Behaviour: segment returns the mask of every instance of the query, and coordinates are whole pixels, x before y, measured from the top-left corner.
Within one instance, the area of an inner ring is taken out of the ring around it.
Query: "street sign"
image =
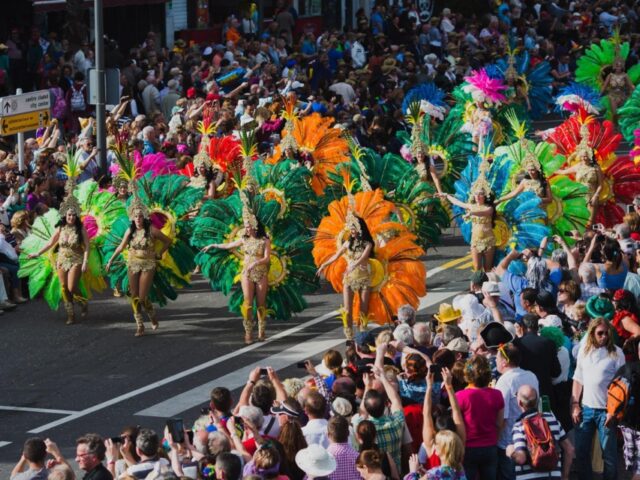
[[[50,118],[50,113],[48,109],[24,113],[18,115],[8,116],[0,118],[0,135],[6,136],[22,132],[32,131],[48,125]]]
[[[51,109],[50,108],[51,104],[50,93],[47,89],[23,94],[5,97],[0,100],[0,116],[4,117]]]
[[[105,79],[105,105],[118,105],[120,100],[120,73],[119,69],[113,68],[109,68],[104,71]],[[89,105],[97,105],[97,90],[98,74],[97,69],[91,67],[88,71],[89,80],[88,87]]]

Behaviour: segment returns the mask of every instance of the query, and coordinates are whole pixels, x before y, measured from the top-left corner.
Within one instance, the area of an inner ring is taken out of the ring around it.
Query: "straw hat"
[[[434,314],[434,316],[439,322],[443,323],[447,323],[455,321],[462,317],[462,313],[459,309],[454,309],[449,303],[443,303],[439,305],[439,310],[438,314]]]

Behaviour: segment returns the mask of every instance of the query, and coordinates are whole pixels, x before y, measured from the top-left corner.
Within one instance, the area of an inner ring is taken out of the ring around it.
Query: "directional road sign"
[[[17,133],[31,131],[48,125],[50,118],[50,113],[48,109],[44,109],[42,110],[29,112],[0,118],[0,135],[12,135]]]
[[[18,95],[10,96],[0,99],[0,116],[5,117],[50,109],[51,103],[49,90],[41,90],[39,91],[31,92]]]

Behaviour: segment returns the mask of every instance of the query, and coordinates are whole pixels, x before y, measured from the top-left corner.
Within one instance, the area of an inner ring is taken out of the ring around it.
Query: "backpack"
[[[607,413],[621,423],[633,425],[637,425],[640,420],[640,411],[638,403],[640,400],[640,379],[637,372],[632,369],[630,365],[625,365],[622,371],[618,371],[616,376],[609,385],[607,399]]]
[[[556,470],[558,465],[559,457],[555,440],[546,420],[541,413],[537,413],[529,418],[523,418],[523,424],[526,441],[531,460],[531,466],[534,471],[549,472]]]
[[[72,87],[72,91],[70,105],[72,111],[84,111],[86,108],[86,104],[84,95],[84,91],[87,85],[83,85],[79,90],[74,87],[76,86]]]
[[[57,119],[62,119],[65,117],[66,107],[66,103],[63,92],[61,88],[58,87],[51,90],[54,92],[55,100],[51,112],[53,117]]]

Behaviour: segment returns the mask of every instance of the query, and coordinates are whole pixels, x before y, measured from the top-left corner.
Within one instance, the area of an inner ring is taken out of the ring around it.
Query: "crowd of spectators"
[[[84,471],[86,480],[165,478],[370,480],[388,478],[508,479],[568,478],[572,463],[580,478],[591,479],[591,467],[599,458],[605,479],[620,478],[616,419],[606,412],[607,387],[621,367],[637,370],[638,354],[640,197],[623,223],[610,232],[599,227],[575,238],[572,247],[556,238],[559,249],[546,259],[547,243],[537,251],[511,252],[491,274],[474,273],[469,292],[440,307],[436,322],[417,322],[410,306],[399,309],[397,326],[360,333],[346,351],[327,351],[319,368],[307,361],[305,378],[282,379],[269,367],[253,371],[236,402],[223,384],[212,391],[208,411],[189,428],[158,431],[128,426],[114,439],[88,434],[78,438],[74,465],[50,439],[29,438],[11,479],[75,479],[74,469]],[[401,104],[406,90],[429,79],[449,93],[467,72],[506,54],[508,32],[531,54],[531,62],[550,61],[556,87],[571,81],[577,56],[596,39],[609,37],[616,26],[632,41],[628,63],[636,63],[640,55],[639,7],[635,1],[503,1],[482,17],[444,9],[423,23],[414,1],[391,7],[379,0],[371,12],[358,11],[355,28],[294,35],[297,13],[282,0],[264,32],[240,12],[226,22],[221,43],[189,45],[180,40],[165,49],[153,32],[125,55],[113,39],[107,41],[107,63],[121,68],[122,101],[109,112],[110,144],[116,132],[124,132],[141,155],[160,152],[181,168],[194,156],[199,142],[196,125],[205,112],[213,121],[214,135],[226,135],[241,127],[258,129],[261,153],[269,151],[280,137],[262,127],[280,114],[281,95],[294,90],[302,102],[301,111],[331,116],[361,144],[383,152],[400,150],[394,133],[405,126]],[[64,194],[66,147],[80,148],[84,180],[94,179],[107,188],[111,179],[99,166],[104,152],[97,151],[85,79],[94,57],[91,44],[74,47],[54,33],[32,28],[28,40],[18,28],[0,48],[0,85],[9,92],[18,85],[27,90],[49,88],[52,94],[53,123],[24,141],[25,167],[20,170],[16,150],[4,142],[0,149],[0,269],[7,277],[0,284],[0,312],[25,301],[17,271],[17,253],[35,218],[58,206]],[[527,429],[539,409],[553,439],[558,463],[542,474],[533,468]],[[621,421],[626,466],[640,479],[639,425],[630,410]]]

